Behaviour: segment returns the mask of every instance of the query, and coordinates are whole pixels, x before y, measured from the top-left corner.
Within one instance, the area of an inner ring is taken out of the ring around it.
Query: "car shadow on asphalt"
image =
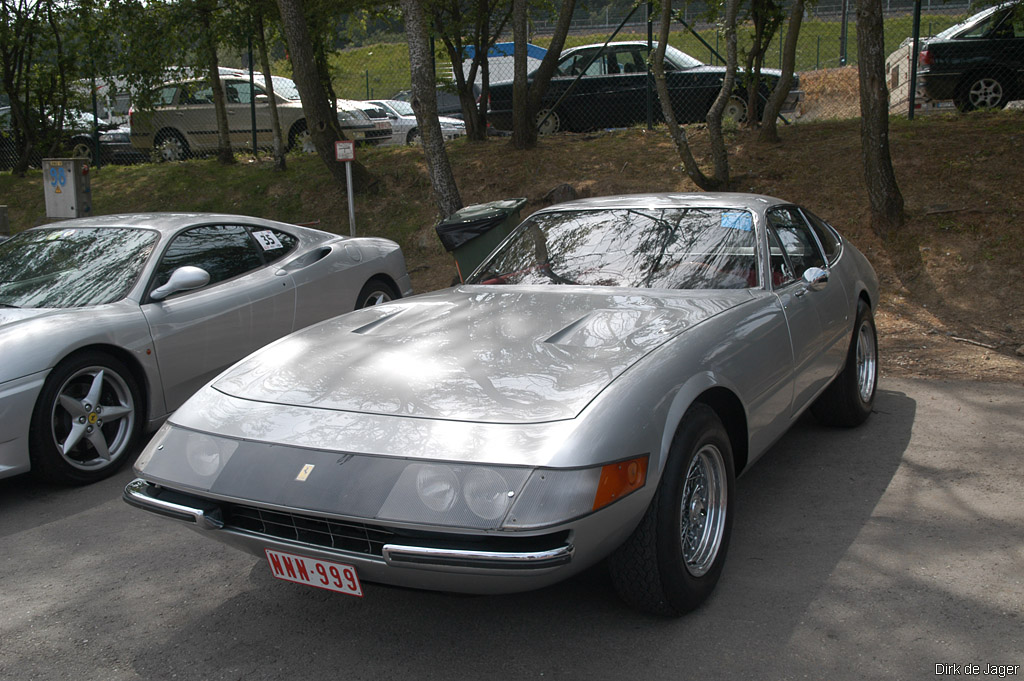
[[[517,595],[464,597],[365,584],[365,598],[359,599],[274,580],[264,560],[252,563],[246,590],[194,615],[178,611],[171,639],[158,642],[134,659],[135,671],[143,678],[186,678],[196,671],[196,660],[180,659],[167,651],[209,648],[211,632],[227,632],[246,646],[220,643],[216,654],[217,678],[315,678],[332,669],[345,669],[344,678],[507,678],[528,676],[606,678],[723,676],[720,664],[725,653],[744,665],[769,663],[774,652],[784,648],[809,607],[863,527],[899,467],[915,421],[917,402],[901,392],[880,390],[874,415],[860,428],[834,430],[805,417],[737,482],[738,503],[727,566],[715,593],[700,609],[678,620],[654,617],[630,610],[618,600],[602,564],[560,584],[538,591]],[[656,674],[644,666],[658,659]]]

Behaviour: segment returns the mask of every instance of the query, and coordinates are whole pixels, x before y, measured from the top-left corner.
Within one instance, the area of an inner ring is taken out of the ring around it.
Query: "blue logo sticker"
[[[743,211],[737,211],[733,212],[725,212],[721,214],[721,227],[726,228],[749,232],[753,230],[753,222],[750,213]]]

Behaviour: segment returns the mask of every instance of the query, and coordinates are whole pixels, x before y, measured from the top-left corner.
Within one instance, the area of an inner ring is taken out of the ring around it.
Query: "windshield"
[[[666,45],[666,59],[680,69],[686,69],[704,65],[701,61],[670,45]]]
[[[138,278],[158,239],[157,233],[149,230],[130,228],[55,228],[22,232],[0,243],[0,306],[27,308],[69,308],[110,303],[122,299]]]
[[[939,39],[948,39],[953,37],[965,29],[979,23],[981,25],[970,31],[965,32],[965,37],[977,37],[978,28],[982,28],[982,34],[990,29],[989,22],[992,15],[1001,9],[1002,5],[988,8],[970,17],[964,21],[954,25],[938,33],[935,37]],[[967,36],[968,32],[972,36]]]
[[[396,100],[390,100],[386,103],[399,115],[404,116],[415,116],[412,106],[408,102]]]
[[[565,211],[533,216],[523,223],[502,246],[467,282],[474,284],[577,285],[665,289],[746,288],[758,285],[756,242],[752,215],[743,209],[673,208],[652,210],[616,209]]]

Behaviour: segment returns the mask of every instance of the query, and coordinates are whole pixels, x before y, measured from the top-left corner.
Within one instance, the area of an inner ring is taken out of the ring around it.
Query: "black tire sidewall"
[[[656,527],[658,566],[665,598],[672,610],[682,613],[692,610],[705,600],[715,587],[724,566],[731,532],[735,501],[735,475],[732,448],[728,435],[720,420],[710,407],[698,403],[689,410],[672,444],[670,456],[661,480],[657,497],[657,516]],[[727,494],[725,523],[720,547],[711,567],[703,576],[695,577],[686,569],[682,551],[680,510],[687,471],[697,454],[707,444],[713,444],[721,453],[725,467]]]
[[[29,442],[31,469],[34,475],[58,484],[78,485],[91,483],[111,476],[125,464],[139,438],[143,420],[141,391],[133,374],[124,364],[112,356],[99,352],[85,352],[65,359],[50,372],[38,397],[32,413]],[[131,394],[135,410],[134,424],[122,453],[107,466],[94,470],[83,470],[70,465],[57,449],[52,436],[51,414],[60,389],[71,376],[82,369],[91,366],[102,366],[105,370],[118,374]]]
[[[400,294],[396,291],[394,287],[387,282],[376,278],[368,281],[361,289],[356,299],[355,308],[357,310],[365,307],[365,303],[374,292],[384,292],[388,294],[392,300],[396,300],[400,298]]]

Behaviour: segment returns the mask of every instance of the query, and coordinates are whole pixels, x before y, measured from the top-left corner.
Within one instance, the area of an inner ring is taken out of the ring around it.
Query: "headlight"
[[[418,467],[416,474],[416,491],[421,501],[430,509],[436,512],[442,512],[447,511],[451,508],[458,496],[459,482],[451,468],[438,465],[423,465]]]
[[[503,476],[494,469],[486,468],[474,468],[466,475],[463,487],[463,496],[469,509],[476,515],[487,520],[496,520],[504,515],[515,492],[510,491],[509,485]]]

